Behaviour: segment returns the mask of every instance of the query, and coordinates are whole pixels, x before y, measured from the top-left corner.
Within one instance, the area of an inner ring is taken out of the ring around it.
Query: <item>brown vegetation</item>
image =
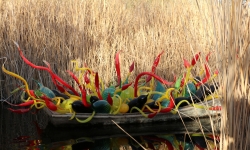
[[[98,72],[106,84],[115,80],[114,56],[117,51],[121,50],[122,75],[126,74],[130,64],[134,61],[136,66],[133,78],[142,71],[150,71],[155,56],[164,50],[165,52],[155,73],[168,80],[173,80],[172,71],[178,75],[183,74],[183,58],[189,59],[200,50],[203,57],[210,51],[215,51],[211,56],[211,70],[218,68],[220,72],[219,80],[222,86],[223,105],[221,135],[221,149],[247,149],[247,144],[250,139],[250,121],[249,117],[250,111],[250,103],[248,71],[249,65],[249,16],[242,6],[240,1],[236,0],[231,5],[229,2],[221,4],[210,1],[174,0],[130,0],[126,1],[118,0],[101,1],[97,0],[65,0],[61,1],[53,0],[25,0],[21,1],[9,0],[2,0],[0,4],[0,31],[1,35],[0,42],[0,57],[8,57],[6,68],[24,77],[32,87],[37,86],[30,79],[34,78],[42,81],[44,85],[52,88],[51,79],[46,72],[34,70],[24,63],[19,56],[13,40],[17,42],[24,51],[24,55],[32,62],[38,65],[44,65],[43,60],[48,61],[56,73],[64,79],[73,83],[65,71],[72,68],[71,60],[77,60]],[[0,71],[0,98],[4,99],[8,97],[10,91],[21,85],[20,81],[16,80]]]

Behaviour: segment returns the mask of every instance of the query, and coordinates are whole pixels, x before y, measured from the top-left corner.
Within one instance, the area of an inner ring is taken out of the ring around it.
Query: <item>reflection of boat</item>
[[[56,150],[69,148],[67,149],[108,149],[116,149],[118,150],[122,148],[137,150],[142,149],[141,147],[148,149],[162,149],[167,147],[167,148],[171,150],[178,149],[187,149],[194,150],[195,148],[204,149],[210,147],[208,148],[214,149],[218,149],[218,145],[219,141],[218,136],[214,136],[211,134],[194,133],[189,136],[185,134],[170,134],[150,135],[146,135],[134,136],[134,139],[138,142],[136,142],[129,137],[121,136],[121,137],[91,138],[86,137],[82,137],[78,139],[71,139],[63,141],[51,143],[46,145],[42,145],[47,148]]]
[[[196,108],[192,106],[187,106],[183,107],[180,107],[177,114],[169,113],[158,113],[155,117],[151,118],[147,118],[143,117],[140,113],[130,113],[113,115],[111,114],[97,113],[92,119],[92,120],[85,124],[88,125],[90,124],[93,125],[110,125],[114,124],[112,120],[119,124],[126,124],[143,123],[166,122],[176,120],[192,118],[207,118],[210,116],[219,115],[220,112],[216,110],[212,110],[201,108]],[[48,110],[50,109],[45,109],[46,113],[49,115],[50,121],[54,126],[68,126],[85,125],[81,124],[75,120],[68,120],[71,118],[72,114],[69,113],[65,114],[61,114]],[[214,99],[216,100],[211,100],[204,102],[199,103],[199,106],[220,106],[220,100],[218,99]],[[75,116],[80,119],[84,119],[88,118],[91,114],[89,113],[79,113]]]
[[[124,124],[123,128],[137,141],[136,142],[125,134],[119,129],[115,126],[105,126],[82,128],[60,128],[52,127],[45,130],[42,141],[42,145],[48,149],[53,149],[55,150],[64,148],[81,149],[119,149],[123,147],[130,149],[141,149],[139,144],[137,143],[138,142],[147,149],[159,149],[164,146],[171,150],[183,148],[181,149],[194,149],[194,147],[203,148],[207,148],[209,143],[210,148],[215,149],[214,142],[218,143],[219,140],[217,136],[213,136],[210,132],[203,134],[198,132],[191,132],[195,130],[190,129],[189,135],[182,132],[177,131],[173,132],[169,131],[174,128],[166,124],[148,125],[143,124],[132,126],[131,125],[125,126]],[[179,126],[180,128],[181,122],[174,122],[175,126]],[[192,124],[187,123],[189,128]],[[63,131],[61,134],[57,131]],[[105,127],[108,130],[104,130]],[[168,131],[165,130],[167,127]],[[140,130],[144,128],[147,129]]]
[[[212,121],[206,118],[201,118],[195,121],[191,119],[185,119],[185,127],[181,120],[174,120],[170,122],[172,123],[166,122],[149,123],[135,124],[120,124],[119,126],[131,135],[133,136],[142,135],[149,135],[174,133],[187,133],[185,132],[193,133],[198,131],[202,127],[204,132],[212,132],[212,127],[211,123],[213,123],[213,128],[214,132],[219,131],[219,125],[217,121],[217,117],[211,117]],[[101,125],[95,125],[83,124],[84,126],[77,126],[73,128],[63,127],[56,127],[50,124],[43,130],[42,137],[43,137],[42,142],[49,143],[59,141],[63,141],[69,139],[75,139],[81,137],[111,137],[126,136],[126,134],[119,128],[115,125],[109,125],[105,126]]]

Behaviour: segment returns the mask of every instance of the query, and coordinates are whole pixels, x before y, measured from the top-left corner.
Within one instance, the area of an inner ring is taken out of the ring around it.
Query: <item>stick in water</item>
[[[145,150],[148,150],[144,147],[138,142],[130,135],[115,122],[116,121],[111,120],[113,123],[125,133],[132,139],[140,146]]]

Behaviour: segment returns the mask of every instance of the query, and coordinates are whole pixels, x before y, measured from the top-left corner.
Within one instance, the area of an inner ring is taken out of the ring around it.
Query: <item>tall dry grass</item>
[[[232,1],[228,1],[219,6],[212,5],[214,10],[215,10],[214,21],[215,26],[214,31],[218,38],[217,43],[216,55],[218,59],[221,63],[218,64],[221,71],[220,82],[222,86],[222,102],[223,110],[222,108],[221,129],[221,143],[220,145],[222,149],[228,149],[232,150],[239,149],[244,149],[246,150],[250,148],[250,143],[249,145],[250,137],[250,104],[249,81],[249,67],[250,57],[249,59],[250,49],[249,45],[250,43],[250,33],[249,29],[250,25],[249,18],[250,17],[249,12],[250,9],[248,5],[242,5],[242,2],[239,0],[234,0]]]
[[[0,5],[0,31],[1,35],[0,42],[0,57],[6,56],[8,60],[5,66],[9,70],[17,73],[27,79],[32,88],[38,87],[30,79],[34,78],[40,80],[45,85],[52,88],[51,79],[46,72],[34,70],[25,64],[20,58],[17,50],[12,41],[17,41],[29,60],[38,65],[44,65],[42,60],[48,61],[56,73],[64,79],[73,84],[65,71],[72,68],[71,60],[75,59],[97,71],[107,85],[115,79],[114,55],[117,51],[121,50],[122,75],[126,74],[130,64],[135,60],[136,66],[132,79],[142,71],[150,71],[155,56],[164,50],[165,52],[161,60],[156,73],[165,79],[172,80],[172,72],[178,75],[184,73],[182,58],[190,59],[194,53],[201,51],[203,56],[209,51],[214,50],[210,62],[211,71],[216,67],[220,70],[220,82],[223,88],[221,92],[223,97],[223,104],[221,133],[221,149],[247,149],[250,129],[249,110],[249,88],[248,79],[249,29],[249,16],[243,15],[243,9],[239,0],[227,1],[220,5],[216,1],[170,0],[129,0],[125,1],[119,0],[84,0],[64,0],[60,1],[54,0],[25,0],[21,1],[11,0],[1,0]],[[1,72],[0,77],[0,94],[1,99],[7,98],[10,91],[23,83]],[[239,58],[234,57],[238,54]]]
[[[29,81],[29,84],[34,87],[31,77],[41,80],[45,86],[51,86],[51,81],[47,73],[32,69],[22,62],[14,45],[12,40],[17,41],[23,50],[26,57],[32,62],[39,65],[44,65],[42,60],[46,60],[51,63],[54,70],[65,80],[70,79],[65,71],[72,68],[71,59],[78,59],[83,67],[85,63],[91,68],[97,71],[106,84],[115,79],[114,58],[115,54],[118,50],[122,50],[121,56],[122,72],[123,75],[127,74],[129,66],[133,61],[136,63],[135,71],[133,77],[142,71],[150,71],[154,59],[161,51],[165,51],[158,68],[157,73],[166,79],[173,80],[172,72],[179,74],[184,71],[183,66],[182,58],[191,59],[193,53],[200,51],[208,51],[213,49],[213,45],[212,32],[209,28],[209,22],[204,22],[204,18],[199,15],[197,7],[194,2],[179,0],[175,1],[143,0],[130,1],[114,0],[106,1],[90,0],[82,1],[78,0],[74,1],[70,0],[69,1],[27,0],[23,1],[7,0],[1,2],[0,30],[2,34],[0,41],[1,50],[0,56],[7,56],[9,59],[6,65],[7,69],[19,74]],[[15,87],[22,84],[12,78],[1,73],[1,77],[3,89],[7,93]],[[206,7],[205,3],[202,7]]]

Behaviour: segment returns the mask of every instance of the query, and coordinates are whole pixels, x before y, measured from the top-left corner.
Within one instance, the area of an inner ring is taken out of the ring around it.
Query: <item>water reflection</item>
[[[0,105],[0,129],[1,127],[0,133],[1,137],[0,144],[0,149],[7,150],[23,150],[21,149],[30,150],[76,150],[89,149],[106,150],[110,149],[117,150],[122,149],[139,150],[144,148],[153,150],[164,149],[192,150],[193,149],[216,149],[216,145],[218,145],[219,139],[217,136],[210,133],[211,129],[210,122],[205,119],[201,119],[196,123],[190,123],[185,121],[186,126],[183,126],[182,121],[174,121],[170,123],[145,124],[121,125],[121,127],[129,133],[135,140],[134,140],[116,126],[87,126],[89,125],[71,128],[62,127],[58,129],[50,124],[48,116],[42,111],[26,113],[27,114],[15,114],[7,110],[6,106]],[[200,128],[202,124],[205,134],[202,134]],[[188,130],[189,134],[185,134]]]
[[[0,143],[0,149],[6,150],[10,150],[23,149],[23,147],[35,146],[40,143],[41,135],[43,131],[46,127],[48,123],[48,118],[46,114],[42,111],[25,113],[26,114],[17,114],[13,113],[8,110],[7,111],[7,106],[0,104],[0,136],[1,134]]]
[[[218,143],[219,142],[218,137],[210,134],[204,134],[199,133],[189,135],[185,134],[168,134],[150,135],[146,135],[134,136],[135,141],[131,138],[127,136],[122,136],[109,138],[93,137],[94,138],[85,137],[63,141],[56,142],[45,145],[43,148],[56,150],[67,149],[79,150],[86,149],[95,150],[93,149],[100,150],[107,150],[111,149],[115,150],[124,149],[131,149],[135,150],[148,149],[156,150],[165,149],[173,150],[176,149],[183,150],[187,150],[200,149],[200,150],[209,148],[210,149],[217,149]]]

